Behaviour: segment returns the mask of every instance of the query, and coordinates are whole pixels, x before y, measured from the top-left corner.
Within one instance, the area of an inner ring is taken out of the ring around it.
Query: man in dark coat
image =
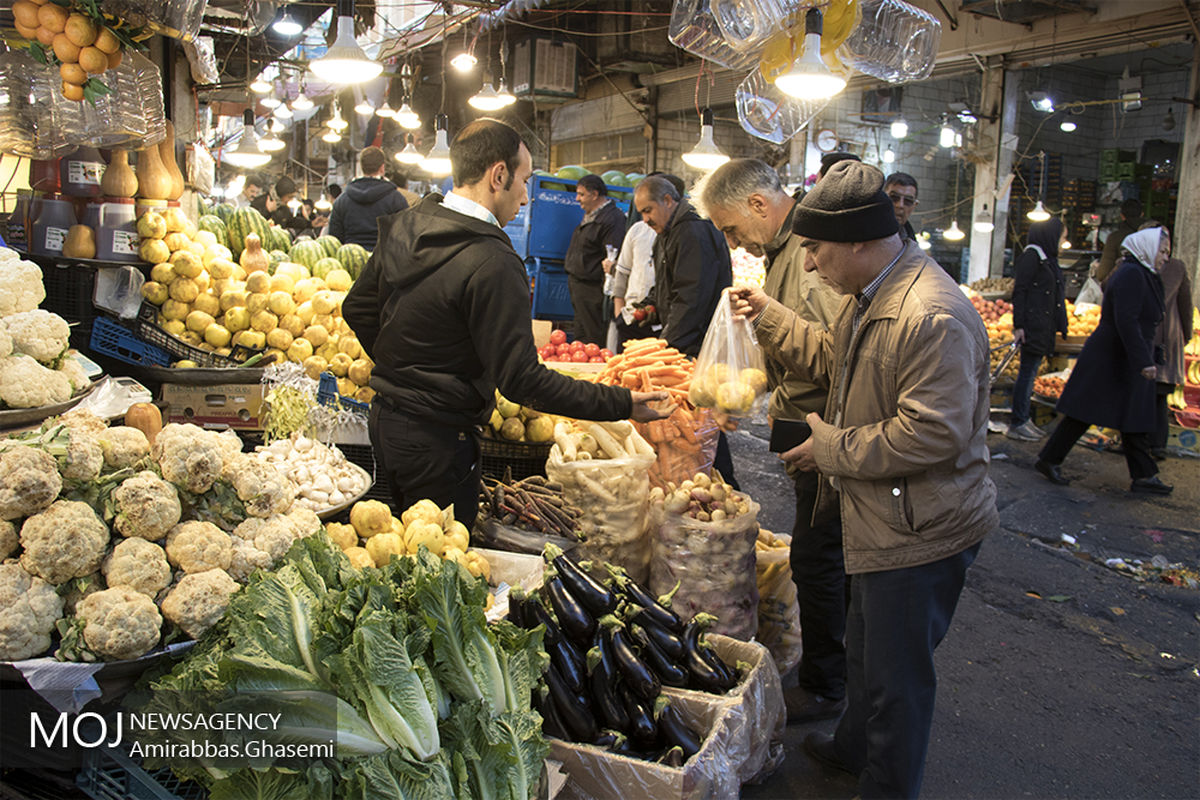
[[[604,313],[605,301],[603,291],[604,273],[602,262],[608,257],[606,245],[620,250],[625,232],[625,216],[607,194],[607,187],[598,175],[586,175],[577,182],[576,199],[585,214],[580,224],[573,233],[564,261],[564,268],[568,275],[568,286],[575,317],[575,335],[578,340],[605,345],[610,315]]]
[[[1094,277],[1102,288],[1107,288],[1106,284],[1110,276],[1121,261],[1121,247],[1124,240],[1127,236],[1137,231],[1143,222],[1143,207],[1140,201],[1134,198],[1124,200],[1120,207],[1121,222],[1105,241],[1103,251]]]
[[[328,233],[344,243],[358,244],[369,250],[373,250],[377,244],[379,218],[407,209],[408,204],[394,183],[384,178],[386,159],[382,150],[377,147],[367,147],[360,154],[359,161],[363,176],[351,182],[334,202],[329,221]]]

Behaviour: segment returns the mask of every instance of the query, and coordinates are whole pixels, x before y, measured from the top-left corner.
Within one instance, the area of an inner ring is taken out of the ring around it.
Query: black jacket
[[[574,380],[539,364],[532,336],[529,286],[524,267],[501,228],[443,207],[440,195],[431,194],[408,212],[380,219],[380,243],[343,302],[343,315],[369,357],[376,361],[370,385],[395,409],[418,418],[463,429],[486,422],[494,405],[494,388],[512,401],[547,412],[585,419],[612,420],[628,418],[632,408],[629,390]]]
[[[344,244],[351,243],[358,244],[369,250],[374,250],[377,240],[379,218],[408,208],[408,204],[394,183],[385,179],[370,177],[363,177],[352,181],[334,202],[329,221],[328,233],[337,238]]]
[[[1045,356],[1054,353],[1055,333],[1060,332],[1065,335],[1069,330],[1065,306],[1065,280],[1057,262],[1049,258],[1043,260],[1035,249],[1027,248],[1018,257],[1014,265],[1013,316],[1013,329],[1024,329],[1026,339],[1022,349],[1032,354]]]
[[[653,248],[656,305],[659,318],[663,323],[662,337],[673,347],[693,357],[698,354],[706,332],[723,290],[732,284],[732,274],[730,252],[723,236],[712,223],[700,217],[687,201],[683,199],[674,211],[666,231],[656,238]]]
[[[573,233],[564,261],[564,269],[572,277],[580,281],[601,282],[605,278],[601,262],[607,258],[606,245],[611,245],[619,249],[622,245],[625,232],[625,216],[611,200],[596,215],[590,222],[580,224]]]

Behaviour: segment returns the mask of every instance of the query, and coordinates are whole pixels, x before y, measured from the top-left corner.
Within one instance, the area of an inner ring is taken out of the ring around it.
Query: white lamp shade
[[[326,194],[322,193],[319,198],[314,204],[314,209],[321,211],[329,211],[332,207],[332,203],[328,200]]]
[[[356,113],[362,116],[369,116],[375,113],[375,109],[365,98],[354,107]]]
[[[236,148],[224,155],[224,159],[235,167],[251,169],[263,166],[270,161],[271,155],[259,149],[257,136],[254,131],[254,115],[252,109],[246,109],[243,116],[243,131],[240,142]]]
[[[384,103],[373,113],[382,118],[391,118],[397,114],[389,105],[385,99]]]
[[[960,241],[965,237],[965,233],[957,227],[957,221],[953,219],[951,226],[943,232],[943,238],[949,241]]]
[[[787,72],[777,78],[775,84],[781,91],[790,96],[805,100],[817,100],[830,98],[843,90],[847,84],[845,79],[831,72],[822,59],[820,53],[820,33],[808,33],[805,37],[803,54],[795,61]]]
[[[282,101],[278,98],[272,95],[260,99],[260,104],[269,109],[275,109],[282,105]]]
[[[907,137],[908,133],[908,126],[906,121],[902,118],[891,123],[890,130],[891,136],[896,139],[902,139]]]
[[[419,164],[424,160],[424,156],[419,152],[415,146],[412,136],[410,134],[406,146],[395,154],[395,158],[398,162],[412,165]]]
[[[466,73],[471,71],[477,63],[477,59],[471,52],[462,52],[453,57],[450,62],[451,66],[457,71],[461,73]]]
[[[331,144],[339,142],[342,137],[336,130],[327,130],[321,137],[323,141]]]
[[[394,116],[397,122],[404,128],[409,130],[418,129],[421,125],[421,121],[419,115],[405,102],[398,111],[396,111]]]
[[[493,111],[498,110],[506,105],[497,93],[495,89],[490,81],[485,81],[482,86],[479,92],[469,98],[468,103],[474,108],[481,111]]]
[[[730,160],[729,156],[723,153],[717,146],[713,138],[713,117],[711,109],[706,108],[702,112],[702,122],[700,139],[695,147],[690,151],[682,155],[682,159],[687,165],[696,169],[707,171],[714,170]]]
[[[295,36],[303,32],[303,26],[291,17],[289,13],[285,10],[284,14],[272,24],[272,29],[278,34],[282,36],[289,37]]]
[[[517,102],[517,98],[508,89],[504,80],[502,79],[497,90],[497,98],[503,103],[503,107],[511,106]]]
[[[944,148],[951,148],[955,146],[956,137],[954,129],[945,124],[940,130],[939,139],[939,145]]]
[[[1051,215],[1045,209],[1041,200],[1038,200],[1034,208],[1027,213],[1027,218],[1032,221],[1037,222],[1045,221],[1049,219]]]
[[[446,125],[445,115],[439,115],[434,145],[421,163],[422,168],[427,172],[436,177],[443,177],[450,174],[452,170]]]
[[[265,152],[276,152],[283,149],[287,146],[285,142],[273,134],[265,137],[258,142],[258,147]]]
[[[293,111],[284,103],[275,108],[272,115],[281,119],[291,119],[294,115]]]
[[[338,16],[337,21],[337,35],[334,43],[322,57],[311,62],[310,68],[314,73],[327,82],[337,84],[356,84],[371,80],[381,74],[384,65],[368,59],[363,49],[357,44],[354,35],[354,21],[352,16]]]
[[[314,104],[305,94],[302,89],[296,99],[291,103],[292,109],[299,111],[304,111],[313,108]]]

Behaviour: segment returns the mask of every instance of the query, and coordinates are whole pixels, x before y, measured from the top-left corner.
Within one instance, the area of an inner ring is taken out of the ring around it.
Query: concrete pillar
[[[1005,70],[998,62],[989,66],[982,76],[981,102],[979,113],[993,117],[993,121],[980,117],[978,133],[981,142],[990,143],[993,156],[986,163],[975,166],[974,200],[970,217],[966,222],[970,237],[967,283],[989,277],[994,263],[998,274],[1001,261],[993,258],[993,244],[997,239],[1003,243],[1005,227],[1000,220],[996,200],[999,174],[1005,158],[1000,146],[1003,131],[1012,129],[1015,125],[1015,105],[1011,115],[1005,113],[1007,106],[1003,109],[1005,76]],[[982,233],[974,230],[973,221],[984,209],[985,204],[989,213],[995,212],[995,228],[992,232]],[[1007,152],[1007,169],[1011,169],[1012,151]]]
[[[1173,235],[1174,257],[1181,259],[1188,269],[1193,289],[1193,301],[1200,303],[1200,199],[1200,108],[1188,104],[1185,122],[1184,138],[1180,153],[1181,165],[1178,193],[1177,214],[1174,222]],[[1193,101],[1200,101],[1200,43],[1193,44],[1193,59],[1187,97]]]

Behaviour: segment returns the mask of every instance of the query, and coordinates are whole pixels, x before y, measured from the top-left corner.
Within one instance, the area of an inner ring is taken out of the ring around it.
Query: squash
[[[128,151],[114,148],[111,152],[111,160],[104,173],[101,183],[101,189],[104,196],[116,198],[132,198],[137,194],[138,182],[136,174],[128,162]]]
[[[172,181],[171,176],[162,162],[159,147],[155,145],[139,151],[136,172],[139,196],[150,199],[165,200],[172,190]]]
[[[247,273],[252,273],[256,271],[268,271],[270,258],[262,248],[260,237],[254,233],[250,233],[245,236],[244,247],[239,260],[240,264]]]
[[[166,137],[158,145],[160,159],[171,179],[171,188],[166,196],[167,200],[177,200],[182,196],[185,186],[184,178],[177,163],[175,147],[175,130],[172,122],[168,120],[165,124]]]
[[[96,255],[96,246],[95,233],[89,226],[77,224],[70,227],[63,244],[63,257],[93,259]]]
[[[125,426],[135,428],[142,431],[146,436],[150,444],[154,444],[157,435],[163,426],[161,410],[151,403],[135,403],[127,411],[124,418]]]

